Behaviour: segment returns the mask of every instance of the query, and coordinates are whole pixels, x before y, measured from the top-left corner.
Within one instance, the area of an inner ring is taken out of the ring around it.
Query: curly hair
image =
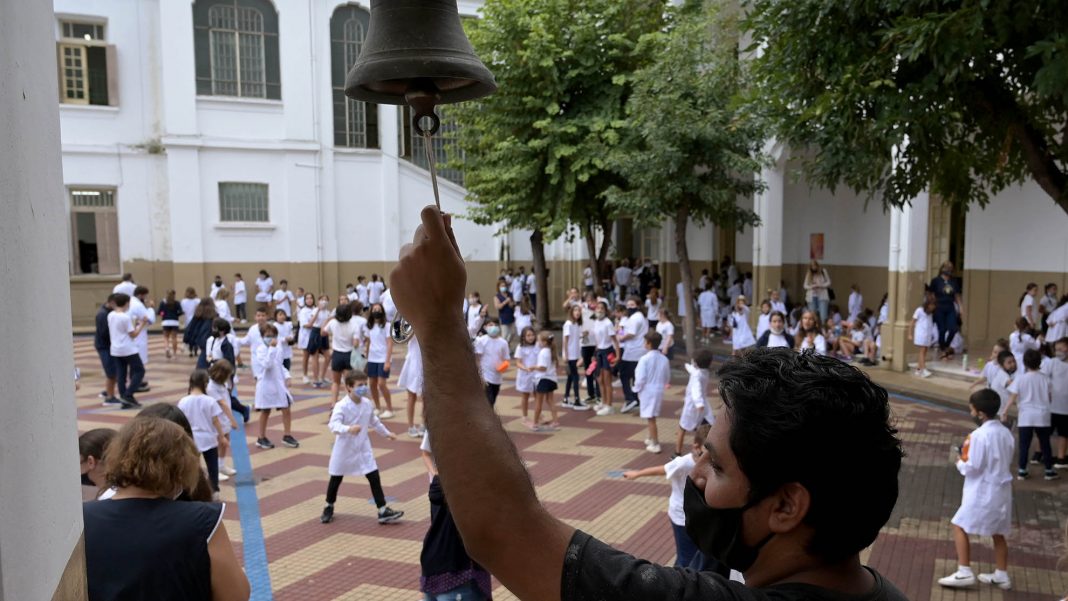
[[[180,426],[170,421],[153,417],[139,417],[130,421],[120,429],[105,451],[106,479],[109,485],[120,488],[134,486],[164,497],[173,497],[181,490],[193,490],[198,485],[200,455],[193,441]]]

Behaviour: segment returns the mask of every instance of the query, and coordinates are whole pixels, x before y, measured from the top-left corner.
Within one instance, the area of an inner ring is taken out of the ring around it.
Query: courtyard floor
[[[372,442],[390,505],[407,513],[400,524],[378,525],[366,480],[350,478],[342,485],[335,521],[327,526],[319,523],[327,479],[326,467],[334,436],[325,428],[330,408],[329,392],[300,385],[300,368],[295,365],[293,430],[301,445],[299,449],[282,448],[280,417],[273,417],[269,436],[279,447],[267,451],[255,448],[255,435],[246,439],[249,461],[243,461],[238,441],[234,460],[240,473],[222,486],[222,498],[227,504],[225,524],[252,582],[254,600],[302,601],[419,599],[419,552],[429,521],[428,478],[419,454],[419,440],[405,436],[404,393],[394,387],[395,418],[385,422],[399,437],[394,443],[372,434]],[[875,544],[863,553],[863,560],[892,581],[912,600],[1057,600],[1068,591],[1068,575],[1058,569],[1058,558],[1065,554],[1068,478],[1052,483],[1034,479],[1014,484],[1015,531],[1009,539],[1012,592],[989,587],[957,591],[941,589],[934,581],[956,569],[949,519],[959,505],[962,479],[950,463],[951,447],[960,443],[973,426],[968,415],[959,408],[936,405],[920,399],[894,395],[893,408],[908,455],[901,476],[901,495],[893,515]],[[669,483],[653,479],[624,482],[620,471],[664,463],[671,457],[668,443],[663,454],[653,456],[643,449],[645,427],[637,417],[622,414],[599,419],[590,412],[561,412],[562,429],[552,434],[528,432],[520,423],[519,397],[509,373],[496,407],[532,475],[541,500],[553,514],[611,544],[650,561],[669,564],[675,553],[666,512]],[[77,399],[79,432],[98,427],[118,427],[135,413],[102,406],[97,395],[104,385],[91,337],[75,338],[75,360],[83,375]],[[188,375],[195,362],[186,356],[166,360],[160,335],[150,336],[149,392],[137,395],[141,403],[176,402],[186,393]],[[672,440],[685,386],[685,371],[675,369],[659,424],[663,439]],[[974,563],[984,571],[992,570],[989,540],[973,541]],[[240,396],[244,402],[252,399],[251,373],[240,369]],[[404,347],[398,347],[393,364],[393,385],[403,361]],[[495,599],[514,599],[507,590],[497,585]]]

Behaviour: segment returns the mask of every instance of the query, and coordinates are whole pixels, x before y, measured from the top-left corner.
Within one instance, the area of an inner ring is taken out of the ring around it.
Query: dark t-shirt
[[[106,306],[101,306],[95,317],[95,325],[94,348],[97,350],[110,351],[110,332],[107,318],[110,311]]]
[[[513,305],[505,305],[497,312],[502,325],[510,325],[515,323],[515,316],[514,318],[515,308]],[[510,297],[499,293],[496,296],[496,300],[503,303]]]
[[[931,282],[929,286],[929,291],[934,295],[937,310],[947,311],[954,310],[954,306],[957,295],[961,293],[959,283],[953,278],[946,280],[940,276],[936,276]]]
[[[599,601],[605,599],[616,601],[649,601],[654,600],[691,601],[761,601],[768,600],[799,601],[907,601],[905,596],[875,571],[867,568],[875,580],[875,586],[870,593],[858,596],[848,595],[806,584],[782,584],[759,589],[751,588],[712,572],[696,572],[688,569],[659,566],[614,549],[580,531],[576,531],[566,552],[561,585],[561,601]]]

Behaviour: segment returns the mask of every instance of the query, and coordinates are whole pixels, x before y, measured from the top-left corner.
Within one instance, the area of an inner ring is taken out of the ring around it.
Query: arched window
[[[197,93],[201,95],[231,96],[257,98],[281,99],[278,36],[278,16],[269,0],[199,0],[193,5],[196,64]]]
[[[377,105],[350,99],[344,95],[345,76],[359,56],[369,24],[370,14],[358,6],[346,5],[336,8],[330,20],[331,45],[333,114],[334,118],[334,144],[341,147],[379,148]]]

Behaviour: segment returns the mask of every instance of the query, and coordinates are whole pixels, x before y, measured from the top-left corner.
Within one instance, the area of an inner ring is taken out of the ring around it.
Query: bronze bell
[[[418,115],[433,116],[433,105],[454,103],[486,96],[497,90],[493,75],[476,55],[464,32],[455,0],[371,0],[369,30],[360,55],[346,77],[345,94],[351,98],[376,103],[401,105],[410,103]]]

